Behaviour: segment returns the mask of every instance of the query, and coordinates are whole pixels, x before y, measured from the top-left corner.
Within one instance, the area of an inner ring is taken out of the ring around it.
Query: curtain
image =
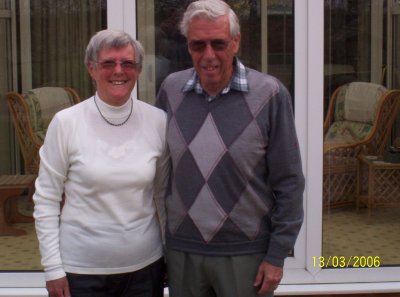
[[[93,94],[94,90],[90,77],[84,65],[84,55],[87,44],[91,36],[96,32],[106,27],[106,0],[31,0],[31,32],[32,54],[32,88],[47,86],[66,86],[74,88],[79,94],[82,100]]]

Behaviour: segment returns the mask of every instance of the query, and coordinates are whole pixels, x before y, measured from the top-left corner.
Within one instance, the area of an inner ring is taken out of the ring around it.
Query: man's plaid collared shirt
[[[245,66],[242,64],[238,58],[235,58],[234,65],[235,63],[235,69],[234,74],[229,84],[222,90],[220,94],[226,94],[232,89],[244,92],[248,92],[249,88]],[[189,80],[188,80],[183,89],[183,92],[187,92],[193,90],[200,95],[204,95],[209,102],[217,98],[220,95],[214,96],[209,96],[204,90],[201,86],[198,75],[195,71]]]

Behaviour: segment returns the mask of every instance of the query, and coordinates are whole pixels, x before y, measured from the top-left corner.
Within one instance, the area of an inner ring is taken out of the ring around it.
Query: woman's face
[[[135,54],[133,46],[129,45],[123,48],[117,48],[105,49],[101,51],[98,56],[98,61],[89,64],[87,68],[92,78],[96,83],[98,95],[107,103],[111,105],[118,106],[123,105],[130,97],[140,73],[140,68],[135,61]]]

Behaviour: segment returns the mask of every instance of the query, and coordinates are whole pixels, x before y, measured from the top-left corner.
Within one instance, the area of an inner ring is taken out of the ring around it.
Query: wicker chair
[[[54,114],[60,110],[71,106],[81,101],[75,90],[70,88],[54,87],[43,87],[30,90],[25,94],[21,94],[14,92],[10,92],[6,94],[8,105],[24,161],[25,169],[25,174],[37,174],[39,166],[39,156],[38,151],[43,142],[49,124]]]
[[[382,155],[387,145],[393,124],[400,109],[400,90],[393,90],[389,91],[381,85],[363,82],[353,82],[340,87],[333,93],[325,120],[324,127],[323,204],[325,208],[338,207],[349,205],[356,205],[357,174],[358,162],[357,156],[361,154],[376,155]],[[352,96],[359,97],[353,100]]]

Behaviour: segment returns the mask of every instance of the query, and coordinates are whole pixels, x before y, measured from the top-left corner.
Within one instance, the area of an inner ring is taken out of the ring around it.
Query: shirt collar
[[[247,75],[245,67],[238,58],[235,58],[233,64],[234,62],[234,73],[232,78],[228,85],[221,91],[221,94],[226,94],[232,89],[243,92],[248,92],[249,88],[248,84]],[[196,72],[194,70],[193,74],[186,83],[181,91],[186,92],[194,90],[196,94],[202,95],[206,96],[208,101],[212,101],[220,95],[214,96],[209,96],[200,85],[199,78]]]

